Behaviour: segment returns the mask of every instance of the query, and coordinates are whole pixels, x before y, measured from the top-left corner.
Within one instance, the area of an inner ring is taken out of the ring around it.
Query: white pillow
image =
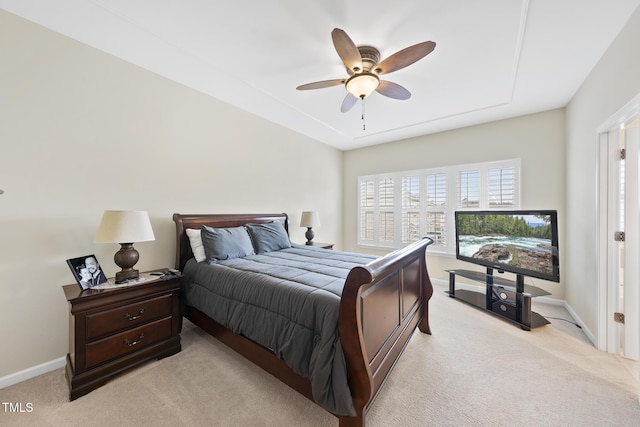
[[[205,261],[206,257],[205,252],[201,236],[201,231],[198,229],[186,229],[186,232],[189,239],[193,255],[197,262]]]

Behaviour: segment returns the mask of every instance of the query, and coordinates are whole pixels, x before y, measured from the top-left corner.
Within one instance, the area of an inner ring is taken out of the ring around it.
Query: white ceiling
[[[0,7],[8,11],[334,147],[345,150],[566,106],[638,5],[640,0],[387,0],[237,0],[231,1],[185,0],[0,0]],[[346,77],[346,71],[333,46],[330,33],[334,27],[344,29],[357,45],[372,45],[380,50],[382,59],[410,45],[431,39],[438,45],[430,55],[408,67],[382,77],[406,87],[413,95],[407,102],[391,99],[374,92],[366,101],[366,131],[362,127],[360,102],[348,113],[340,113],[340,105],[346,94],[344,86],[307,91],[294,90],[303,83]]]

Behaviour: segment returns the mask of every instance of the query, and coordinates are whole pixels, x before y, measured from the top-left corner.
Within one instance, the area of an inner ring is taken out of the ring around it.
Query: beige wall
[[[565,184],[564,108],[455,130],[344,152],[344,247],[348,250],[366,250],[357,246],[356,222],[357,218],[357,177],[362,175],[437,167],[517,158],[521,158],[521,188],[522,192],[521,207],[525,209],[557,209],[559,217],[561,277],[564,258]],[[445,269],[458,268],[474,269],[473,265],[458,261],[453,257],[430,256],[428,266],[431,278],[448,279]],[[527,278],[526,283],[538,286],[551,292],[554,298],[564,299],[563,280],[560,284]]]
[[[290,214],[292,240],[304,242],[304,230],[297,227],[301,210],[319,210],[322,226],[316,230],[317,240],[340,243],[342,208],[342,152],[333,149],[45,29],[0,11],[0,186],[6,193],[0,196],[0,320],[3,344],[0,354],[0,377],[65,356],[68,349],[67,304],[60,286],[74,281],[65,259],[95,253],[107,274],[112,276],[117,270],[112,258],[119,245],[93,243],[94,235],[104,209],[148,209],[157,240],[136,244],[141,256],[137,266],[142,270],[174,265],[175,249],[173,213],[257,213],[286,212]],[[308,168],[308,158],[321,167]]]
[[[596,191],[596,129],[634,97],[640,93],[640,55],[638,54],[640,42],[640,8],[633,15],[587,79],[566,109],[567,145],[567,217],[572,218],[567,228],[567,237],[572,249],[566,253],[567,300],[592,333],[597,334],[598,310],[596,267],[597,263],[596,242],[597,221],[595,208],[597,204]]]

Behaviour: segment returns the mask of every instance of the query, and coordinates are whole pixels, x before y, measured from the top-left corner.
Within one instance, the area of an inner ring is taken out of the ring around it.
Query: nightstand
[[[325,243],[312,241],[310,245],[307,246],[311,246],[320,247],[326,249],[333,249],[334,244],[332,243]],[[306,242],[305,243],[306,245]]]
[[[69,305],[69,352],[67,356],[66,374],[70,390],[70,400],[74,400],[105,384],[108,380],[128,369],[147,361],[173,355],[181,350],[180,335],[182,325],[179,298],[182,275],[152,277],[144,283],[104,289],[90,289],[82,290],[78,284],[62,286]]]

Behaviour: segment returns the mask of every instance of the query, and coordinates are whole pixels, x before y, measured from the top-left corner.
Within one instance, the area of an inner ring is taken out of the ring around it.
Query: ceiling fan
[[[380,51],[372,46],[356,46],[350,37],[342,29],[334,28],[331,34],[334,46],[345,66],[350,77],[346,78],[321,81],[305,84],[297,87],[296,90],[309,90],[330,87],[344,84],[348,93],[341,104],[341,112],[348,112],[355,104],[358,99],[365,99],[374,91],[391,98],[401,100],[410,99],[411,93],[401,85],[385,80],[380,80],[379,76],[399,70],[418,61],[433,51],[436,45],[432,40],[416,44],[399,51],[380,62]]]

